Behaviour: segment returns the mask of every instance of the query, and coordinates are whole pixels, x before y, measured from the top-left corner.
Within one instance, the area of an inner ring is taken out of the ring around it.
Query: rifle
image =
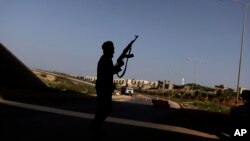
[[[135,42],[138,37],[138,35],[135,35],[135,39],[131,41],[123,51],[122,53],[117,60],[117,62],[115,66],[115,67],[120,69],[121,71],[121,67],[124,65],[124,61],[122,61],[126,58],[127,58],[124,70],[122,74],[120,76],[117,72],[117,76],[120,78],[122,78],[124,75],[126,71],[128,60],[130,58],[134,57],[133,53],[132,55],[131,52],[132,46],[134,42]]]

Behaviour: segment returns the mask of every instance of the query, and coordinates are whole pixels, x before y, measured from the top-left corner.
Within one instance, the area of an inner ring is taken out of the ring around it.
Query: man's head
[[[103,52],[105,55],[112,55],[113,57],[114,51],[114,47],[112,41],[108,41],[104,42],[102,46]]]

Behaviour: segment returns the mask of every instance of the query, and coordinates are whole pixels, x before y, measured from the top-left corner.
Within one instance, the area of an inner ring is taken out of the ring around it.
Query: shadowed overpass
[[[31,89],[42,89],[46,87],[46,85],[31,72],[17,57],[13,54],[1,43],[0,44],[0,67],[1,65],[0,74],[0,87],[11,88]]]

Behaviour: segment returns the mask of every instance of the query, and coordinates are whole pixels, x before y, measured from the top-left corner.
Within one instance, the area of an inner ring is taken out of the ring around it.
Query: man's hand
[[[119,65],[120,67],[124,65],[124,61],[119,61],[118,63],[118,67]]]
[[[121,71],[123,70],[119,67],[117,66],[115,66],[114,69],[114,74],[116,74]],[[124,63],[123,62],[123,64],[124,64]]]

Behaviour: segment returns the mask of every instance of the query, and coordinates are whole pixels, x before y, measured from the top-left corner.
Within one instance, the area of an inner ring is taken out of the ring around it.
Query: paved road
[[[31,69],[35,74],[35,72],[39,72],[52,75],[55,76],[65,77],[75,82],[86,84],[94,87],[95,85],[95,84],[81,80],[67,76],[58,74],[59,73],[55,73],[43,70],[31,68]]]
[[[174,109],[153,108],[151,105],[135,104],[123,102],[114,102],[114,107],[110,116],[104,124],[103,129],[104,133],[97,136],[90,135],[87,131],[87,127],[94,115],[93,115],[95,108],[95,98],[88,96],[77,95],[73,97],[71,94],[54,94],[46,92],[39,92],[20,90],[14,94],[8,94],[13,92],[5,91],[2,99],[0,99],[0,123],[1,134],[9,139],[16,137],[27,140],[36,140],[55,139],[60,140],[64,139],[71,140],[94,140],[92,139],[109,140],[113,139],[125,141],[133,139],[148,140],[156,140],[158,141],[171,139],[172,140],[218,140],[218,137],[214,135],[214,132],[208,122],[193,119],[191,115],[186,115],[185,111]]]

